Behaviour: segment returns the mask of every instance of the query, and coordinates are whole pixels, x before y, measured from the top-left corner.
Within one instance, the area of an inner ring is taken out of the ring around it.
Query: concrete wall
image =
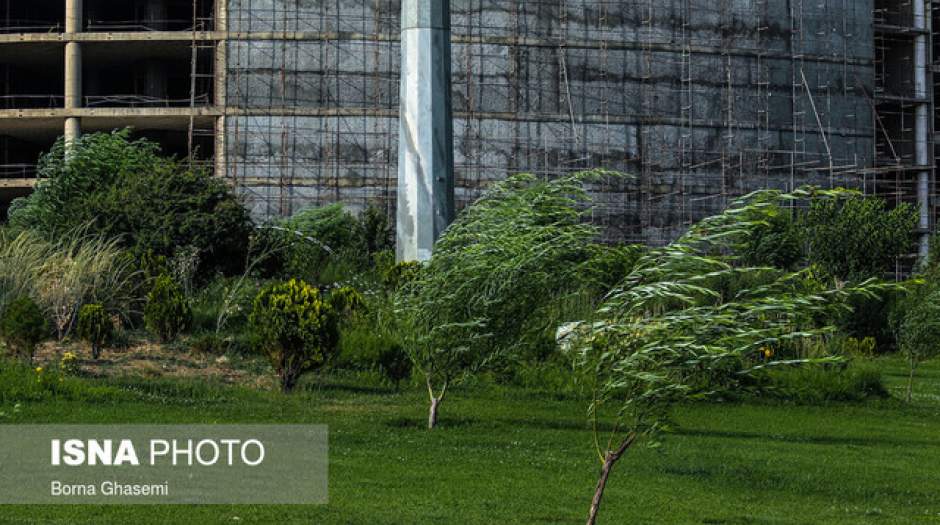
[[[616,239],[661,243],[675,236],[686,224],[718,210],[733,196],[762,187],[789,187],[805,183],[857,185],[862,181],[846,172],[873,164],[872,112],[864,91],[873,91],[872,0],[795,0],[787,3],[768,0],[594,0],[544,1],[452,0],[454,31],[453,70],[458,205],[470,203],[488,182],[522,170],[549,175],[593,166],[628,172],[633,178],[597,187],[598,215]],[[399,2],[391,0],[352,0],[305,2],[281,0],[228,0],[229,31],[295,31],[290,40],[230,40],[227,49],[228,105],[248,115],[226,117],[227,174],[241,180],[255,214],[268,217],[338,200],[358,209],[372,203],[394,210],[397,144]]]

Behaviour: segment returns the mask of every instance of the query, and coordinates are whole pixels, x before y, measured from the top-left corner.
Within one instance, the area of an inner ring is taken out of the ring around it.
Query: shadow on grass
[[[367,385],[357,385],[345,383],[328,383],[309,382],[300,385],[296,390],[314,394],[325,392],[342,392],[359,394],[378,395],[395,395],[401,393],[390,387]]]
[[[886,438],[880,437],[853,437],[790,435],[786,435],[756,432],[704,430],[698,429],[678,429],[671,434],[692,437],[710,437],[728,439],[771,441],[795,444],[839,445],[862,446],[870,447],[883,445],[902,446],[938,446],[939,442],[926,440]]]
[[[402,417],[390,419],[385,422],[386,426],[391,428],[406,429],[427,429],[427,421],[422,419],[418,419]],[[447,417],[441,417],[438,421],[437,428],[441,429],[454,428],[464,428],[474,426],[481,422],[480,420],[473,418]]]

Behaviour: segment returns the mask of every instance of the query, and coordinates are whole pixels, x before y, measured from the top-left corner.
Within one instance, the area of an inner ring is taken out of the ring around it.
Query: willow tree
[[[937,283],[935,274],[927,274],[927,282],[908,297],[905,301],[906,310],[900,324],[899,337],[900,347],[907,359],[909,367],[909,373],[906,398],[909,404],[913,398],[913,386],[916,370],[922,362],[940,356],[940,287]]]
[[[588,412],[594,424],[594,443],[601,468],[587,524],[595,523],[609,475],[615,465],[629,449],[644,439],[656,445],[658,434],[668,422],[672,406],[684,401],[719,394],[740,388],[744,379],[767,367],[831,361],[835,358],[799,359],[768,361],[769,350],[795,348],[832,330],[824,321],[846,306],[847,299],[856,294],[872,296],[889,286],[872,280],[828,290],[806,270],[794,271],[744,265],[736,255],[754,230],[767,222],[780,204],[812,196],[803,190],[788,194],[768,190],[743,197],[722,214],[702,221],[671,245],[650,251],[641,257],[631,274],[610,293],[591,319],[565,326],[558,336],[594,396]],[[815,192],[816,198],[833,198],[841,192]]]
[[[545,305],[578,287],[591,260],[599,230],[586,219],[591,207],[585,184],[616,175],[594,170],[543,182],[532,175],[519,175],[496,184],[459,216],[438,241],[432,258],[398,294],[397,309],[404,346],[416,369],[424,375],[430,402],[428,427],[433,428],[437,422],[439,409],[450,387],[517,348],[527,330],[538,321]]]

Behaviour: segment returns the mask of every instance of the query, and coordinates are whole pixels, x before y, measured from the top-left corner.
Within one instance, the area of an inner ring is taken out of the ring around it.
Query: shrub
[[[409,377],[412,369],[412,364],[397,338],[384,331],[382,327],[376,327],[373,319],[361,319],[344,327],[341,333],[340,344],[341,366],[362,371],[375,371],[381,373],[384,378],[397,389],[401,381]]]
[[[329,304],[337,315],[344,316],[352,316],[366,308],[365,300],[361,293],[349,286],[345,286],[333,291],[329,297]]]
[[[148,295],[144,316],[145,323],[148,329],[163,342],[172,341],[183,331],[189,327],[192,320],[192,313],[181,289],[169,276],[164,275],[156,279],[152,290]]]
[[[393,384],[397,391],[400,387],[400,382],[410,377],[413,366],[408,354],[404,350],[399,342],[386,340],[378,354],[378,369],[389,382]]]
[[[272,364],[280,380],[282,390],[286,393],[292,391],[303,374],[321,368],[337,354],[339,337],[336,315],[329,303],[321,299],[319,290],[302,281],[292,280],[285,283],[272,285],[262,290],[256,298],[249,318],[253,331],[258,335],[262,349]]]
[[[102,347],[107,344],[112,338],[114,329],[112,321],[106,312],[103,306],[95,304],[90,304],[82,307],[79,313],[77,328],[77,333],[80,338],[90,344],[92,349],[92,356],[95,360],[99,358]]]
[[[60,370],[67,375],[78,375],[80,372],[79,359],[77,355],[71,352],[65,352],[60,361]]]
[[[48,337],[49,326],[39,306],[29,298],[23,297],[10,302],[3,310],[0,316],[0,335],[11,354],[31,364],[36,346]]]
[[[384,211],[374,206],[369,206],[362,214],[359,218],[368,254],[374,254],[393,249],[394,247],[391,241],[392,233],[392,229],[389,223],[388,216]]]
[[[304,209],[292,216],[264,227],[259,235],[258,249],[273,253],[261,268],[267,276],[299,278],[324,284],[330,284],[362,269],[368,262],[368,248],[362,228],[356,217],[345,211],[340,203],[328,206]]]
[[[76,224],[88,225],[88,232],[102,237],[119,239],[122,246],[139,255],[149,253],[172,258],[180,247],[191,247],[199,252],[202,275],[218,270],[230,273],[238,270],[244,263],[251,223],[246,209],[224,181],[213,177],[204,169],[162,155],[157,144],[147,140],[131,141],[129,130],[110,133],[96,133],[83,136],[70,151],[66,163],[64,141],[60,139],[51,150],[39,160],[39,178],[44,180],[33,194],[17,205],[9,217],[12,225],[36,230],[48,239],[57,239],[69,234]]]
[[[885,273],[892,271],[897,258],[910,248],[917,219],[916,209],[905,203],[891,210],[886,210],[886,202],[879,198],[867,198],[857,194],[851,194],[833,198],[814,199],[801,225],[807,240],[809,261],[818,265],[834,278],[843,281],[858,281],[873,277],[883,277]]]
[[[753,228],[741,252],[744,263],[753,266],[767,266],[784,269],[795,269],[804,257],[803,242],[799,226],[793,219],[790,211],[779,206],[774,206],[761,222]]]
[[[383,282],[388,289],[392,290],[396,290],[408,283],[415,280],[422,266],[421,263],[414,261],[407,261],[394,264],[386,269],[383,275]]]
[[[769,383],[763,387],[765,392],[776,398],[809,404],[842,401],[862,401],[869,398],[886,398],[889,394],[883,382],[881,371],[874,365],[860,365],[853,363],[846,366],[786,368],[769,371],[767,379]]]

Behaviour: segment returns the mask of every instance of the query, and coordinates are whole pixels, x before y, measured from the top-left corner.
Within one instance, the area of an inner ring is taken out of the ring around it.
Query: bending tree
[[[555,299],[578,288],[580,277],[591,274],[583,269],[590,264],[593,245],[599,230],[584,219],[591,206],[584,184],[615,174],[594,170],[546,182],[529,175],[518,175],[495,185],[481,199],[464,211],[440,239],[430,262],[418,270],[417,275],[400,289],[397,298],[397,309],[404,346],[416,369],[424,375],[430,402],[428,427],[433,428],[437,422],[439,408],[451,386],[484,367],[498,356],[512,354],[532,325],[540,321],[540,310]]]
[[[593,391],[589,413],[594,423],[595,446],[602,467],[590,510],[588,524],[595,523],[611,469],[631,447],[644,438],[655,444],[657,434],[667,423],[671,408],[678,403],[740,388],[744,379],[765,367],[808,363],[812,360],[766,361],[769,349],[792,348],[831,331],[821,320],[830,319],[853,294],[873,295],[890,286],[873,281],[827,290],[805,270],[793,272],[771,268],[743,266],[736,255],[757,227],[766,225],[776,205],[810,196],[802,190],[789,195],[767,190],[743,198],[722,214],[702,221],[674,243],[643,255],[632,273],[612,291],[590,319],[562,327],[558,338]],[[600,419],[609,419],[609,433],[602,437]],[[824,192],[823,197],[834,197],[839,192]]]
[[[913,396],[913,386],[916,370],[921,363],[940,355],[940,287],[935,283],[936,275],[928,274],[926,283],[912,293],[905,303],[906,311],[901,322],[899,338],[900,346],[907,358],[909,366],[909,375],[907,389],[907,402],[911,403]]]

